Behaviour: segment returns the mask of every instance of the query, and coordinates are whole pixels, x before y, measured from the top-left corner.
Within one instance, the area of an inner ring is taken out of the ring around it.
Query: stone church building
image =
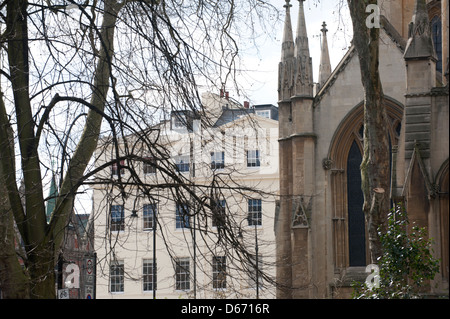
[[[299,0],[297,31],[292,31],[290,1],[286,1],[286,11],[279,76],[279,123],[280,203],[275,222],[277,261],[278,298],[349,298],[352,291],[351,284],[354,280],[364,281],[367,276],[364,269],[369,263],[368,243],[362,206],[363,200],[359,167],[362,159],[363,91],[357,54],[352,46],[333,71],[330,64],[325,23],[322,32],[322,49],[318,84],[313,82],[311,57],[309,51],[303,4],[303,0]],[[380,0],[380,57],[379,66],[389,124],[386,128],[390,137],[391,161],[391,200],[404,202],[410,221],[427,228],[429,237],[434,239],[434,254],[440,259],[441,269],[430,286],[430,293],[448,293],[449,264],[448,257],[449,245],[449,145],[448,32],[449,0]]]

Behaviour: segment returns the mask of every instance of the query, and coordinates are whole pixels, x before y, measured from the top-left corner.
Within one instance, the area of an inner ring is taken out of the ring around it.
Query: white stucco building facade
[[[149,155],[149,163],[134,162],[128,158],[120,164],[132,168],[149,191],[144,195],[139,193],[138,187],[123,183],[125,198],[119,187],[112,187],[119,172],[122,180],[127,181],[127,174],[132,174],[130,170],[114,165],[101,170],[96,177],[97,181],[103,181],[93,187],[93,207],[97,261],[96,298],[236,298],[275,298],[275,287],[271,279],[275,279],[275,251],[274,218],[279,189],[278,168],[278,110],[274,105],[242,106],[225,96],[207,93],[202,96],[208,118],[208,125],[198,117],[191,118],[189,112],[173,112],[170,120],[160,123],[157,129],[147,134],[158,134],[159,145],[170,157],[167,161],[176,164],[178,177],[192,187],[193,191],[187,194],[184,189],[168,187],[174,178],[167,178],[164,169],[156,168],[150,164],[157,159]],[[199,213],[199,201],[204,190],[217,192],[217,202],[225,216],[222,220],[206,213]],[[96,156],[96,168],[110,161],[114,151],[104,142]],[[245,265],[240,262],[242,258],[231,244],[235,239],[254,256],[258,255],[257,259]],[[256,285],[256,271],[247,265],[255,265],[260,271]],[[225,229],[221,227],[221,222],[226,223]]]

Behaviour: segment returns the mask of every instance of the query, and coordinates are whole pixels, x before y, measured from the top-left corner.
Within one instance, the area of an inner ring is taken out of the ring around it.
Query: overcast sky
[[[321,31],[323,22],[326,21],[328,32],[327,37],[330,55],[332,69],[334,69],[346,52],[350,44],[352,32],[352,26],[347,10],[346,1],[342,0],[306,0],[304,4],[308,38],[314,73],[313,76],[316,83],[318,79],[318,70],[320,61],[321,39]],[[281,21],[276,26],[272,33],[267,35],[260,44],[259,51],[255,51],[244,58],[245,68],[253,71],[248,73],[248,76],[243,76],[242,82],[252,105],[261,104],[272,104],[277,105],[277,91],[278,65],[281,55],[281,42],[282,38],[285,13],[283,6],[286,2],[283,0],[271,0],[270,2],[275,6],[282,9]],[[292,0],[291,15],[293,32],[295,37],[299,4],[297,0]],[[237,95],[237,92],[230,92],[230,95],[240,101],[245,98]],[[346,7],[339,9],[339,3],[344,3]]]

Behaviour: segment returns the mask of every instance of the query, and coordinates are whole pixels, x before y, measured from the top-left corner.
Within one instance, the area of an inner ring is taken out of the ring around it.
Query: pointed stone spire
[[[295,47],[293,37],[292,26],[290,12],[290,6],[291,8],[290,0],[286,0],[286,4],[284,6],[286,9],[286,14],[283,35],[281,62],[279,63],[278,84],[278,93],[279,101],[285,101],[289,100],[292,95],[293,87],[293,73],[295,61],[294,54],[294,49]]]
[[[295,46],[296,69],[294,87],[294,95],[297,96],[308,97],[312,97],[313,93],[313,85],[312,62],[310,55],[307,32],[306,27],[304,9],[303,2],[306,0],[299,0],[299,7],[296,39]]]
[[[408,40],[404,55],[404,59],[431,58],[437,60],[437,58],[432,41],[432,37],[426,4],[426,0],[416,0],[414,12],[412,19],[412,21],[409,25],[408,36]]]
[[[56,198],[58,194],[58,192],[56,184],[55,176],[53,173],[52,176],[50,188],[48,198],[49,196],[48,202],[47,200],[46,213],[47,223],[50,221],[51,217],[56,205]]]
[[[331,73],[331,66],[328,48],[327,40],[327,36],[326,34],[328,30],[326,28],[326,24],[324,21],[321,29],[322,33],[321,57],[320,59],[319,74],[318,83],[319,81],[320,88],[322,88],[327,79],[330,77]]]
[[[286,14],[284,26],[282,45],[282,50],[281,61],[283,62],[294,56],[294,45],[292,27],[290,12],[290,7],[292,7],[291,3],[290,5],[290,0],[286,0],[286,4],[284,6],[286,9]]]
[[[295,46],[296,46],[295,55],[297,57],[305,56],[309,57],[310,56],[309,51],[309,47],[307,33],[305,18],[304,12],[304,8],[303,3],[306,0],[299,0],[299,8],[297,26],[297,30]]]

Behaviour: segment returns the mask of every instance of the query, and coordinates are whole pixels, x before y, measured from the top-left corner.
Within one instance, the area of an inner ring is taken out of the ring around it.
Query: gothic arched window
[[[349,257],[349,266],[366,266],[366,251],[365,220],[362,208],[364,200],[361,188],[361,176],[360,167],[362,160],[362,155],[356,140],[352,144],[348,155],[346,172],[347,174],[347,195],[348,217],[348,235]]]
[[[328,158],[332,164],[330,168],[331,176],[332,211],[333,231],[334,263],[337,270],[349,267],[365,266],[368,262],[368,239],[366,235],[365,218],[362,210],[363,202],[363,196],[361,188],[361,178],[360,165],[362,160],[363,132],[363,118],[364,112],[363,101],[344,118],[335,133],[330,145],[329,156]],[[403,112],[403,107],[386,96],[385,104],[389,120],[388,131],[390,139],[390,147],[397,145]]]

